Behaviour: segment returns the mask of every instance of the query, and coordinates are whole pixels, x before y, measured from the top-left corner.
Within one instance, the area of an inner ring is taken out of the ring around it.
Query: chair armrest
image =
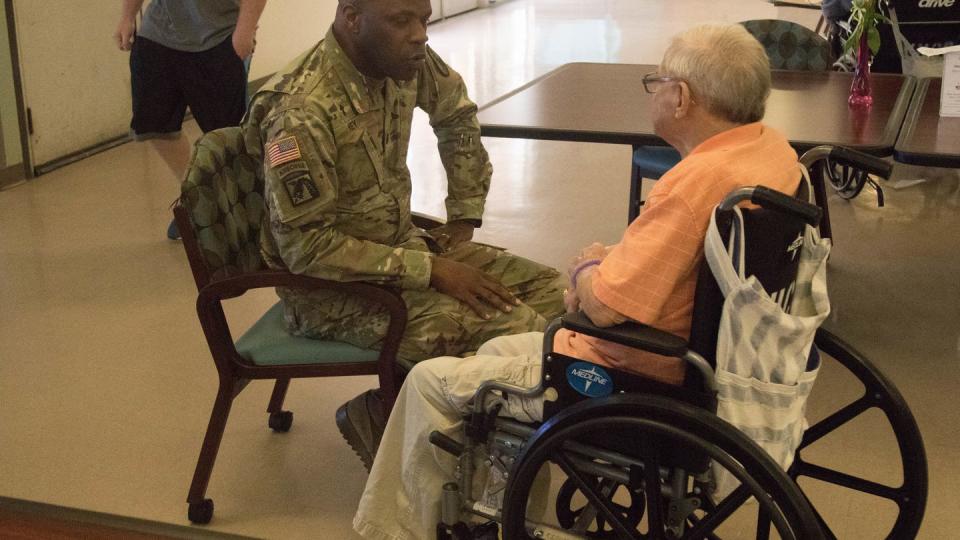
[[[686,341],[672,334],[648,326],[633,322],[628,322],[610,327],[603,328],[595,326],[585,314],[581,312],[565,314],[562,318],[562,327],[573,331],[638,349],[666,356],[682,358],[688,353],[688,345]]]
[[[237,297],[252,289],[278,287],[283,287],[320,290],[334,290],[363,297],[381,304],[390,310],[399,309],[405,318],[407,308],[396,291],[386,287],[362,282],[341,282],[321,279],[280,270],[263,270],[225,278],[211,282],[200,290],[198,296],[198,306],[201,301],[206,304]]]

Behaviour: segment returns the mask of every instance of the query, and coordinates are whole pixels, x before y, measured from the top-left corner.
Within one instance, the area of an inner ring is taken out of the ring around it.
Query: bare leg
[[[185,175],[191,152],[191,145],[186,136],[181,131],[176,138],[166,139],[159,138],[150,140],[152,146],[168,166],[175,179],[178,184],[182,181]],[[175,221],[171,221],[167,231],[167,235],[169,239],[174,240],[179,239],[180,235],[176,225]]]
[[[171,171],[178,184],[182,181],[186,171],[191,151],[191,145],[186,136],[181,131],[176,138],[164,139],[166,138],[158,138],[150,139],[151,145],[164,161]]]

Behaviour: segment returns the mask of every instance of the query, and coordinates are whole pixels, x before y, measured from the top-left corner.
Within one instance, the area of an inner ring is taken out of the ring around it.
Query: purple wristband
[[[575,289],[577,285],[577,279],[580,273],[587,268],[601,263],[601,259],[589,259],[578,264],[573,271],[571,275],[571,288]]]

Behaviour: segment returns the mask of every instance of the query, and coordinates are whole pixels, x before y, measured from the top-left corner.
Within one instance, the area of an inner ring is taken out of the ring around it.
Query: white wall
[[[22,64],[23,84],[27,106],[31,108],[34,128],[31,143],[34,164],[39,165],[128,133],[130,117],[130,102],[128,53],[117,50],[112,37],[120,12],[120,0],[15,0],[14,4]],[[337,0],[269,0],[260,24],[257,50],[251,69],[251,80],[263,77],[280,69],[290,60],[322,38],[333,19]]]
[[[14,4],[24,92],[27,106],[31,109],[34,131],[30,139],[34,164],[41,164],[126,133],[129,125],[129,90],[128,55],[118,50],[111,39],[120,12],[120,2],[109,0],[78,1],[72,0],[15,0]]]
[[[257,47],[251,67],[250,79],[254,80],[271,74],[281,69],[291,60],[323,38],[334,18],[337,0],[269,0],[261,18],[257,36]]]
[[[126,134],[129,128],[130,102],[128,54],[117,50],[112,37],[120,13],[120,0],[14,0],[18,32],[25,99],[32,112],[34,134],[30,137],[34,165],[39,165]],[[250,74],[251,81],[265,77],[283,68],[287,63],[321,39],[334,19],[337,0],[268,0],[258,31],[258,43]],[[456,0],[450,5],[461,9],[475,6],[477,0]],[[4,138],[6,142],[7,121],[4,117]]]

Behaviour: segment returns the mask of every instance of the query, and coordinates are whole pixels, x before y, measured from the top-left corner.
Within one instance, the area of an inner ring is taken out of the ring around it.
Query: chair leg
[[[267,411],[269,414],[268,426],[276,432],[284,433],[289,431],[292,425],[293,417],[293,413],[282,409],[284,401],[290,381],[290,378],[281,378],[276,380],[274,388]]]
[[[290,381],[290,378],[280,378],[282,379],[277,379],[271,397],[268,407],[267,412],[272,413],[281,412]]]
[[[205,498],[205,494],[222,439],[226,424],[235,394],[237,381],[228,381],[230,382],[221,381],[206,432],[190,489],[187,501],[191,507],[190,517],[192,522],[208,523],[212,512],[212,502]],[[194,507],[209,505],[210,509],[209,514],[205,519],[195,519]]]

